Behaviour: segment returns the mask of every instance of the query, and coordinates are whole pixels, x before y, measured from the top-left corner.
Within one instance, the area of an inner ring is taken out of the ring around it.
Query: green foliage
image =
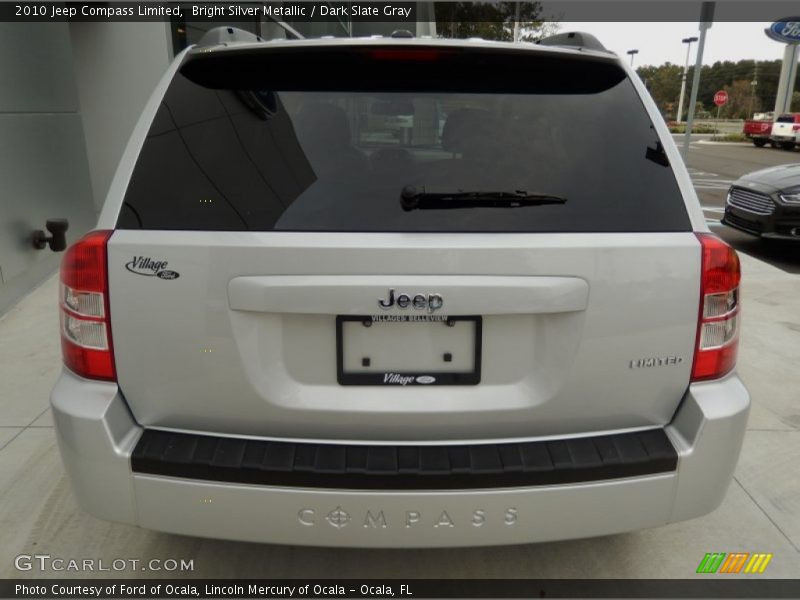
[[[737,62],[723,61],[703,66],[700,73],[700,84],[698,92],[698,112],[702,103],[711,116],[715,117],[717,112],[713,97],[716,91],[725,89],[729,94],[729,103],[720,110],[720,118],[750,118],[753,112],[764,110],[770,111],[774,107],[781,65],[781,60],[765,61],[742,60]],[[637,71],[643,81],[647,80],[647,87],[663,114],[670,118],[675,118],[677,113],[677,102],[680,90],[682,67],[667,63],[660,66],[640,66]],[[689,67],[687,77],[687,85],[684,114],[688,108],[694,67]],[[796,90],[800,91],[800,77],[796,83]],[[792,110],[800,110],[800,98],[798,106]],[[757,85],[751,85],[755,78]]]
[[[683,69],[679,65],[675,65],[668,62],[658,67],[652,66],[640,67],[637,72],[646,85],[662,112],[669,117],[675,118],[677,114],[677,109],[680,93]],[[684,101],[684,115],[688,104],[688,84],[687,86],[687,97]]]
[[[712,126],[701,124],[694,124],[692,130],[692,134],[703,134],[716,133],[716,129]],[[670,124],[669,129],[671,133],[685,133],[686,128],[685,124]]]
[[[513,2],[434,2],[434,8],[438,34],[447,38],[461,38],[478,37],[489,40],[513,41],[513,34],[517,3]],[[558,27],[552,22],[543,23],[541,2],[519,2],[520,41],[535,41],[554,32]]]
[[[751,118],[753,113],[761,110],[761,98],[755,95],[755,87],[750,80],[736,80],[729,85],[724,85],[722,89],[728,92],[728,101],[719,111],[720,118],[739,119],[746,119]],[[713,113],[716,117],[717,111],[715,106]]]

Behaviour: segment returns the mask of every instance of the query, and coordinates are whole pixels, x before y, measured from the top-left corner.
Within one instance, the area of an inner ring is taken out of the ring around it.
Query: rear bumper
[[[704,515],[720,505],[730,482],[743,440],[749,406],[749,394],[735,374],[719,381],[692,385],[674,418],[664,431],[677,457],[677,468],[610,479],[499,488],[401,490],[347,490],[202,480],[132,471],[131,458],[144,430],[136,424],[115,384],[88,382],[65,371],[54,389],[51,399],[60,451],[77,499],[84,510],[100,518],[178,534],[297,545],[375,547],[469,546],[524,543],[596,536],[652,527]]]

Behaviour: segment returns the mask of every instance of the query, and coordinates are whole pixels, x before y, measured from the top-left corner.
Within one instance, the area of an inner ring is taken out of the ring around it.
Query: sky
[[[680,41],[688,37],[699,37],[698,24],[689,22],[668,23],[561,22],[559,32],[582,31],[594,34],[606,48],[624,56],[629,49],[638,49],[639,53],[634,58],[634,66],[660,65],[666,62],[683,65],[686,59],[686,45]],[[769,60],[782,59],[785,45],[767,38],[764,31],[771,23],[715,22],[707,33],[703,64],[710,65],[717,61],[730,60],[735,62],[742,59]],[[698,43],[693,43],[691,48],[690,65],[694,63]]]

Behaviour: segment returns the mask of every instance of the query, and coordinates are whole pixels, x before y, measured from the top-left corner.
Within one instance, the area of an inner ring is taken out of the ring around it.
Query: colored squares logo
[[[751,574],[758,574],[763,573],[774,555],[770,553],[752,553],[741,552],[737,553],[706,553],[695,572],[702,574],[738,574],[742,573]]]

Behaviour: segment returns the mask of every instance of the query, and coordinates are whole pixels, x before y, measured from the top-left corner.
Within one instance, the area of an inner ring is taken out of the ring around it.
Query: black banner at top
[[[144,2],[94,2],[90,3],[72,2],[61,3],[43,2],[0,2],[0,21],[9,22],[83,22],[128,21],[137,22],[180,20],[187,22],[198,21],[208,21],[221,23],[254,20],[273,20],[297,22],[326,22],[349,21],[372,22],[415,22],[417,18],[417,4],[413,2],[319,2],[315,1],[275,2]]]
[[[219,24],[255,20],[276,20],[290,22],[370,22],[414,23],[421,14],[420,7],[430,4],[436,6],[437,14],[449,14],[448,1],[416,2],[379,0],[341,1],[292,0],[288,1],[273,0],[230,2],[172,2],[166,1],[112,2],[17,2],[0,1],[0,22],[138,21],[142,22],[180,20],[186,22],[211,21]],[[701,20],[702,0],[542,0],[534,2],[519,2],[523,10],[527,7],[536,14],[536,20],[564,22],[697,22]],[[720,22],[761,22],[783,20],[800,20],[798,0],[717,0],[713,20]],[[493,21],[492,11],[468,9],[470,4],[496,4],[496,0],[481,3],[459,2],[458,19],[465,22]],[[426,10],[424,20],[428,20],[432,11]]]

